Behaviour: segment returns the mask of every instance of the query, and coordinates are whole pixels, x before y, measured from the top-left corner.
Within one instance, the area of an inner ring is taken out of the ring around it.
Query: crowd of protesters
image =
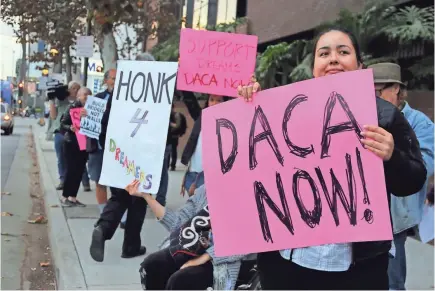
[[[55,144],[60,180],[58,190],[62,190],[62,205],[66,207],[85,206],[76,198],[81,181],[86,191],[90,190],[88,173],[96,185],[96,199],[100,209],[100,216],[93,231],[90,254],[95,261],[102,262],[104,258],[105,241],[111,239],[119,226],[124,229],[124,240],[120,257],[127,258],[146,255],[146,247],[142,245],[140,235],[148,206],[169,232],[169,237],[157,252],[147,255],[140,267],[140,280],[144,289],[166,289],[205,290],[211,287],[215,289],[234,289],[244,256],[219,257],[215,256],[211,223],[208,215],[207,190],[204,181],[201,118],[202,109],[193,92],[178,92],[194,122],[181,157],[181,163],[188,167],[180,188],[183,195],[187,193],[189,198],[179,211],[166,208],[166,197],[169,180],[168,170],[176,169],[178,140],[186,131],[186,119],[184,115],[171,111],[159,192],[154,196],[138,191],[138,181],[133,181],[124,189],[110,187],[111,197],[107,197],[107,186],[99,184],[107,129],[117,70],[106,71],[104,78],[107,90],[94,96],[107,100],[107,105],[101,124],[102,131],[99,139],[87,138],[86,151],[80,151],[74,132],[78,130],[72,123],[69,108],[83,108],[90,90],[74,82],[69,84],[70,96],[63,102],[52,103],[50,116],[54,121]],[[434,173],[434,123],[423,113],[412,108],[407,101],[407,85],[402,81],[400,65],[391,63],[380,63],[368,67],[373,69],[376,95],[376,104],[379,123],[364,127],[362,142],[366,150],[370,151],[383,160],[386,185],[394,236],[393,241],[372,241],[351,243],[329,244],[261,253],[257,254],[257,265],[262,289],[280,290],[317,289],[385,290],[389,289],[404,290],[406,281],[406,259],[405,242],[407,237],[417,235],[416,228],[422,219],[424,203],[433,205],[433,186],[429,189],[429,179]],[[335,27],[324,30],[316,37],[312,51],[312,70],[314,78],[366,68],[363,61],[359,45],[353,34],[342,28]],[[183,252],[183,247],[175,237],[180,237],[184,227],[197,217],[207,218],[208,225],[201,225],[204,239],[198,242],[198,253],[190,254]],[[255,93],[261,89],[254,76],[250,84],[237,89],[239,95],[249,102],[255,97]],[[230,99],[225,96],[209,95],[204,107],[215,106]],[[136,59],[143,61],[155,61],[150,54],[142,53]],[[81,116],[86,116],[86,110],[82,109]]]

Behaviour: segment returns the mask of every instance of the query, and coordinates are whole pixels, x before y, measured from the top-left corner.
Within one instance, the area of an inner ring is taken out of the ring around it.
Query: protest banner
[[[108,123],[101,176],[99,183],[105,185],[122,189],[135,179],[140,181],[139,191],[156,194],[159,188],[163,164],[165,148],[169,125],[169,121],[178,64],[174,62],[118,61],[116,81],[113,93],[111,110]]]
[[[85,108],[87,112],[87,116],[83,117],[80,124],[80,133],[91,138],[98,139],[101,132],[101,120],[103,116],[107,104],[107,100],[106,100],[92,96],[89,96],[85,105]]]
[[[382,160],[364,148],[361,143],[363,125],[378,125],[375,94],[372,70],[360,70],[313,79],[256,93],[253,103],[238,99],[205,109],[202,116],[203,158],[206,188],[212,224],[216,255],[221,256],[261,252],[325,244],[364,241],[392,240],[392,233]]]
[[[72,123],[77,130],[75,132],[79,146],[79,147],[81,151],[86,150],[86,137],[82,134],[80,132],[80,114],[81,108],[71,108],[70,110],[70,114],[72,122]]]
[[[227,96],[238,97],[236,88],[240,85],[245,85],[249,83],[254,72],[256,59],[258,36],[199,30],[187,29],[181,29],[179,52],[180,52],[180,63],[177,80],[177,89],[181,90],[213,94]]]

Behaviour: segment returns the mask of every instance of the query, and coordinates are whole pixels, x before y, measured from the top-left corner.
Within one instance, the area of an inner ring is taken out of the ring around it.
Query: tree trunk
[[[55,60],[55,62],[53,68],[53,73],[60,74],[62,74],[62,67],[63,51],[61,47],[59,47],[58,52],[58,54]]]
[[[66,80],[68,84],[71,80],[72,82],[72,61],[70,51],[70,47],[66,47],[65,50],[66,68]]]
[[[102,38],[99,45],[100,46],[100,50],[101,58],[103,63],[104,71],[106,72],[111,69],[116,69],[116,68],[118,57],[117,45],[112,30],[109,31],[105,33],[102,33]]]
[[[22,50],[22,58],[19,75],[19,82],[23,82],[25,80],[27,68],[27,59],[26,61],[27,55],[27,50],[25,38],[24,36],[22,42],[21,40]]]

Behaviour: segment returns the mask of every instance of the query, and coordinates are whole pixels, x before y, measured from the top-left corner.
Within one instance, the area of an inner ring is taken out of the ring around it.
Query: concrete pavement
[[[89,248],[93,226],[99,215],[94,192],[83,192],[81,188],[77,198],[88,206],[83,208],[71,208],[51,207],[55,205],[60,205],[59,200],[62,192],[54,190],[58,180],[56,161],[53,142],[45,141],[44,128],[34,126],[34,130],[46,199],[48,215],[51,233],[52,249],[57,271],[58,289],[82,289],[97,290],[141,289],[138,272],[139,266],[144,257],[139,257],[131,259],[120,259],[123,236],[123,230],[118,229],[113,239],[106,243],[105,258],[103,263],[94,262],[89,254]],[[408,289],[421,289],[425,290],[434,289],[434,246],[426,245],[414,239],[408,239],[406,246],[408,257],[408,279],[406,284]],[[147,254],[154,252],[167,233],[156,221],[152,213],[148,211],[142,232],[143,243],[147,248]],[[167,198],[168,207],[175,209],[181,206],[186,199],[179,196],[179,189],[184,169],[179,167],[177,172],[170,172],[170,183]],[[92,185],[93,191],[96,187]]]
[[[62,191],[56,191],[55,187],[58,183],[57,162],[53,141],[45,141],[45,128],[39,127],[34,127],[34,131],[44,187],[46,196],[48,216],[50,223],[53,254],[57,270],[58,288],[74,290],[80,289],[99,290],[121,289],[134,290],[141,289],[138,271],[139,265],[143,260],[144,256],[131,259],[124,259],[120,257],[123,238],[123,229],[118,229],[111,241],[106,242],[104,263],[96,263],[90,256],[89,249],[94,224],[99,216],[95,195],[95,184],[91,184],[92,192],[84,192],[81,187],[77,198],[87,206],[82,208],[78,207],[69,208],[53,207],[55,204],[60,206],[59,199]],[[147,247],[147,254],[156,251],[158,246],[168,233],[156,220],[151,211],[148,210],[141,235],[143,244]],[[179,195],[179,188],[185,168],[179,165],[176,172],[169,172],[170,183],[167,198],[167,206],[174,209],[183,205],[186,199]]]

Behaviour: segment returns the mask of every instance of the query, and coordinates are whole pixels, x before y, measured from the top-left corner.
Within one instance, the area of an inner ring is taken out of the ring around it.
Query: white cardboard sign
[[[178,63],[172,62],[124,61],[118,61],[116,79],[106,137],[102,170],[99,184],[123,189],[136,178],[140,181],[139,191],[154,194],[158,193],[161,177],[171,108],[175,86]]]

